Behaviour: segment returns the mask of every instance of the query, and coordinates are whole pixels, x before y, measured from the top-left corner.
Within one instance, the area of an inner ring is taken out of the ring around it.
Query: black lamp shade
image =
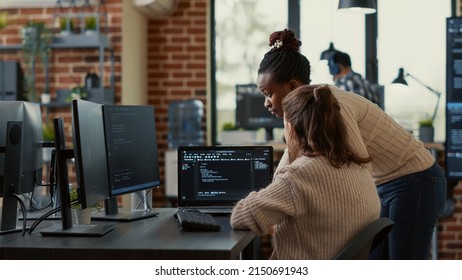
[[[338,10],[349,9],[354,10],[356,9],[366,14],[373,13],[377,12],[376,11],[376,7],[375,0],[339,0]]]
[[[439,104],[441,95],[442,95],[439,91],[435,90],[424,83],[408,72],[405,73],[403,67],[399,69],[398,77],[393,80],[392,83],[395,84],[402,84],[407,86],[408,84],[405,79],[405,77],[409,77],[411,78],[426,88],[433,93],[438,97],[436,105],[431,119],[433,123],[434,119],[435,120]]]
[[[399,84],[408,85],[407,80],[406,82],[404,74],[404,70],[405,69],[401,68],[399,70],[398,76],[391,82],[394,84]]]
[[[325,50],[321,53],[320,59],[323,60],[328,60],[335,51],[334,44],[332,42],[329,44],[329,48]]]

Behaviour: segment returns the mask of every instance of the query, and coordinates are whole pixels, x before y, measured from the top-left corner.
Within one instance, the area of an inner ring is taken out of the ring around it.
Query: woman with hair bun
[[[370,162],[370,158],[359,156],[347,146],[346,127],[342,119],[338,102],[327,86],[312,86],[306,85],[299,87],[284,98],[282,105],[284,112],[284,133],[288,147],[288,164],[280,169],[270,185],[260,191],[251,193],[236,205],[231,216],[231,225],[236,229],[249,229],[258,234],[274,233],[274,249],[271,259],[331,259],[364,227],[379,217],[380,203],[373,179],[365,165]]]
[[[424,147],[423,143],[403,128],[375,104],[359,95],[344,91],[336,87],[329,85],[330,90],[338,101],[342,118],[346,126],[347,142],[351,150],[359,156],[371,158],[370,167],[382,205],[381,216],[391,218],[395,223],[389,237],[388,253],[391,259],[428,259],[431,245],[432,236],[438,219],[443,211],[446,198],[447,184],[443,171],[429,151]],[[264,55],[258,71],[257,84],[265,99],[264,105],[272,114],[282,118],[285,112],[282,101],[291,91],[303,85],[310,84],[310,62],[299,51],[301,44],[292,30],[286,30],[271,33],[269,43],[271,49]],[[286,151],[277,169],[275,176],[286,166],[290,164],[290,157]]]

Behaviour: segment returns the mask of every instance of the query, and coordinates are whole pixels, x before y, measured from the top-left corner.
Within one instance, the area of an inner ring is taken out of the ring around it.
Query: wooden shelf
[[[21,50],[21,45],[1,45],[0,47],[0,51],[16,51]]]
[[[108,89],[101,86],[98,88],[92,88],[89,93],[89,101],[105,104],[113,104],[115,99],[114,97],[115,93],[114,82],[114,52],[106,35],[101,35],[101,33],[96,32],[91,34],[73,34],[56,36],[54,37],[51,45],[51,49],[99,49],[100,86],[103,82],[103,69],[104,57],[103,52],[108,51],[110,52],[111,71],[110,76],[111,85]],[[57,101],[45,104],[40,105],[47,108],[57,108],[69,106],[70,103],[61,101]],[[10,51],[12,52],[21,51],[21,44],[14,45],[0,46],[0,51]]]
[[[76,34],[57,36],[54,37],[51,46],[52,49],[75,49],[94,48],[98,48],[102,47],[106,49],[112,49],[107,36],[101,35],[97,33],[93,34]],[[0,51],[17,51],[21,50],[21,46],[19,43],[14,45],[4,45],[0,46]]]
[[[51,48],[59,49],[92,48],[98,48],[102,47],[106,49],[111,49],[109,41],[107,37],[96,33],[94,34],[73,34],[67,35],[55,36],[51,45]]]

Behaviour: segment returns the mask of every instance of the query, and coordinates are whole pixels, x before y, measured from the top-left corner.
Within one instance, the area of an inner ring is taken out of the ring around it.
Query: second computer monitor
[[[124,194],[137,192],[154,188],[160,186],[160,177],[154,111],[152,106],[103,105],[81,100],[73,100],[74,147],[74,155],[76,162],[77,177],[79,186],[79,200],[83,207],[88,207],[101,200],[105,200],[105,211],[97,213],[93,216],[94,219],[128,221],[150,217],[156,214],[148,209],[144,211],[130,211],[126,213],[119,213],[116,196]]]
[[[236,112],[235,119],[237,127],[245,129],[253,129],[266,128],[266,140],[273,140],[273,128],[283,128],[283,120],[271,114],[264,105],[265,99],[264,95],[259,92],[258,87],[254,84],[238,84],[236,87]]]
[[[105,133],[109,180],[111,196],[115,196],[128,193],[159,187],[160,183],[160,177],[155,123],[154,110],[153,106],[131,106],[105,105],[103,108]]]
[[[74,158],[75,158],[79,200],[83,208],[91,206],[109,197],[110,195],[105,142],[103,115],[103,105],[91,102],[80,100],[72,100],[73,126]]]

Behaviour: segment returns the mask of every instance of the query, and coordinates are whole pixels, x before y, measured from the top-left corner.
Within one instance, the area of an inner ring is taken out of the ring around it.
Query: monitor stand
[[[71,228],[63,229],[61,223],[56,225],[52,226],[42,230],[39,232],[44,236],[80,236],[95,237],[99,237],[104,235],[110,231],[114,229],[114,225],[110,224],[104,225],[90,225],[74,224]]]
[[[11,233],[20,232],[23,230],[23,226],[16,225],[15,227],[14,225],[6,229],[0,230],[0,235],[7,234]],[[3,210],[4,209],[0,208],[0,217],[1,217]],[[25,230],[28,230],[28,227],[26,227]],[[22,222],[21,223],[22,225]]]
[[[121,210],[118,208],[117,197],[113,197],[109,198],[104,201],[104,211],[97,212],[92,214],[92,220],[99,221],[114,221],[129,222],[142,219],[151,218],[156,216],[160,213],[152,211],[151,202],[150,190],[145,190],[143,191],[136,192],[144,206],[144,209],[140,210]]]

